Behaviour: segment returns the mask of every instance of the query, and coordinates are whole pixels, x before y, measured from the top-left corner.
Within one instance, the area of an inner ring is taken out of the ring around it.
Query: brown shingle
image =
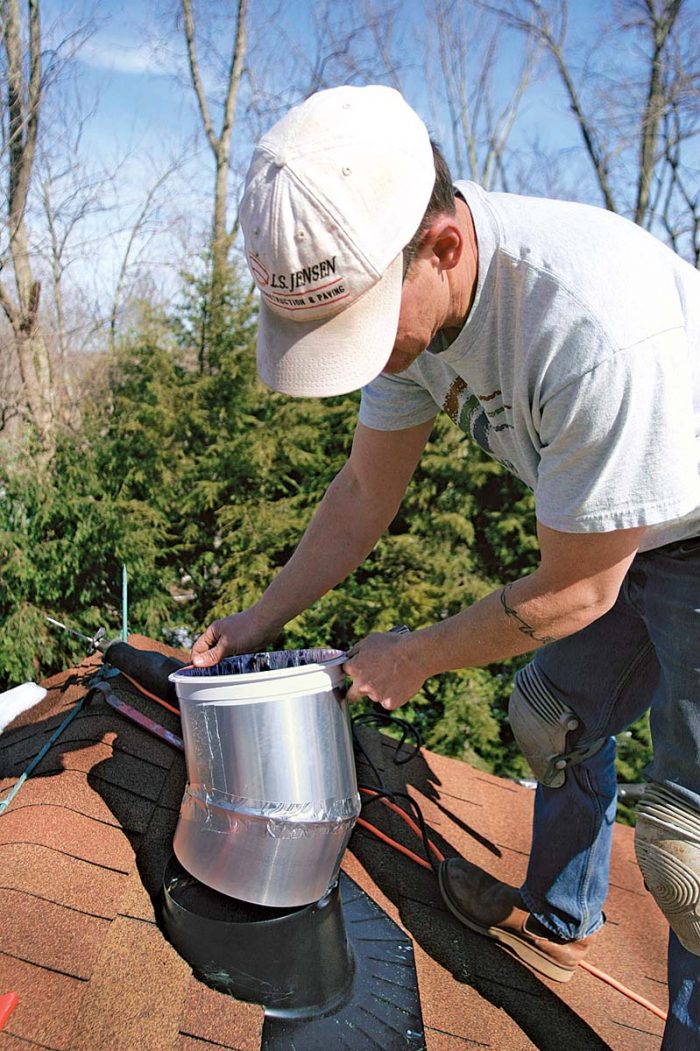
[[[445,1048],[451,1050],[468,1042],[469,1046],[480,1046],[532,1050],[535,1046],[522,1032],[514,1021],[503,1011],[494,1014],[491,1006],[477,990],[466,984],[460,984],[454,994],[446,997],[444,993],[446,983],[455,980],[420,947],[416,946],[416,960],[419,976],[424,1023],[429,1031],[428,1042],[429,1051]]]
[[[102,1049],[113,1051],[161,1051],[171,1048],[178,1035],[183,998],[191,975],[189,967],[165,941],[156,925],[119,916],[109,927],[90,981],[90,995],[84,998],[73,1029],[71,1051],[96,1051]]]
[[[28,803],[23,793],[31,787],[28,781],[0,820],[0,845],[27,842],[38,844],[106,868],[125,873],[129,871],[134,857],[133,851],[128,841],[118,826],[107,823],[53,802]]]
[[[3,890],[9,889],[26,892],[38,899],[46,899],[58,905],[64,905],[80,911],[87,911],[111,920],[116,914],[118,904],[124,892],[124,876],[108,869],[98,867],[85,861],[43,846],[30,843],[13,843],[0,846],[0,884]]]
[[[258,1051],[264,1011],[202,986],[165,940],[154,919],[164,864],[169,856],[185,774],[182,755],[125,720],[100,698],[71,724],[38,772],[27,782],[0,821],[0,884],[9,925],[0,925],[2,986],[19,992],[20,1004],[0,1037],[0,1049],[37,1045],[61,1051],[203,1051],[219,1048]],[[428,1051],[489,1047],[495,1051],[529,1051],[538,1046],[635,1051],[656,1051],[663,1023],[580,970],[566,986],[542,980],[489,941],[465,929],[443,906],[434,876],[358,827],[343,868],[413,939]],[[533,792],[425,751],[405,767],[393,764],[394,743],[372,731],[365,731],[367,748],[388,786],[405,789],[421,805],[437,845],[447,854],[461,853],[503,879],[520,882],[527,867]],[[617,827],[607,925],[594,947],[591,960],[663,1007],[665,998],[665,923],[645,890],[635,862],[631,829]],[[16,774],[85,691],[84,667],[54,680],[48,698],[0,736],[0,765],[11,758]],[[398,817],[376,803],[365,817],[420,855],[420,842]],[[113,679],[114,687],[128,702],[177,732],[178,719]],[[131,643],[168,653],[167,648],[136,638]],[[360,763],[361,776],[369,782],[375,776]],[[90,659],[90,674],[100,659]]]
[[[0,1034],[0,1048],[4,1051],[27,1051],[27,1043],[24,1039],[16,1038],[6,1031]]]
[[[71,1035],[73,1019],[77,1014],[87,983],[72,977],[40,967],[0,952],[0,971],[4,991],[14,990],[19,998],[19,1003],[0,1036],[0,1048],[4,1048],[4,1041],[12,1036],[25,1042],[24,1047],[36,1045],[62,1051],[72,1051]]]
[[[45,968],[74,977],[86,979],[90,976],[103,939],[109,927],[109,921],[26,893],[5,890],[0,892],[0,914],[2,918],[2,949],[8,954]]]
[[[118,911],[120,915],[149,922],[155,922],[155,912],[152,898],[147,891],[138,869],[135,865],[127,877],[121,877],[122,894],[118,904]]]
[[[217,1046],[234,1048],[238,1051],[259,1051],[261,1030],[264,1016],[263,1009],[258,1005],[241,1002],[211,989],[192,977],[188,985],[184,1008],[180,1023],[180,1030],[183,1035],[213,1042]]]
[[[86,773],[74,770],[66,770],[58,774],[51,774],[44,776],[40,773],[33,776],[25,782],[6,812],[8,816],[25,807],[37,807],[49,813],[53,807],[62,807],[104,824],[119,828],[119,822],[99,793],[91,791]]]

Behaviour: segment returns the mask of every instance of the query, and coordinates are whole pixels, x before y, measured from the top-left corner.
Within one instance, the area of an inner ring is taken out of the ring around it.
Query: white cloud
[[[128,75],[169,75],[175,72],[175,64],[171,56],[162,53],[147,44],[137,45],[127,44],[112,40],[101,40],[94,38],[82,46],[78,58],[90,67]]]

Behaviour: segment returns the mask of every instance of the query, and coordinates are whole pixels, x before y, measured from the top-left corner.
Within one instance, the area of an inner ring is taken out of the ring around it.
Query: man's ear
[[[459,263],[464,246],[463,237],[456,216],[442,215],[437,217],[431,225],[424,238],[423,245],[429,249],[436,263],[441,270],[451,270]]]

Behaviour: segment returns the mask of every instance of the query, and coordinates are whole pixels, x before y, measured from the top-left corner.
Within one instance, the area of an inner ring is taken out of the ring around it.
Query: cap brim
[[[400,253],[387,269],[380,280],[352,304],[333,317],[312,323],[289,321],[272,311],[261,298],[257,342],[257,364],[260,377],[264,383],[276,391],[300,397],[324,397],[342,394],[359,389],[379,375],[390,357],[397,333],[401,299],[403,257]]]

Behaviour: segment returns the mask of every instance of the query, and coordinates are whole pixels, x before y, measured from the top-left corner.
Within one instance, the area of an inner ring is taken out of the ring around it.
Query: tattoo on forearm
[[[509,606],[506,596],[512,586],[512,583],[503,587],[500,596],[500,601],[506,615],[516,623],[520,631],[536,642],[544,644],[555,641],[555,637],[538,635],[533,627],[527,623],[513,607]]]

